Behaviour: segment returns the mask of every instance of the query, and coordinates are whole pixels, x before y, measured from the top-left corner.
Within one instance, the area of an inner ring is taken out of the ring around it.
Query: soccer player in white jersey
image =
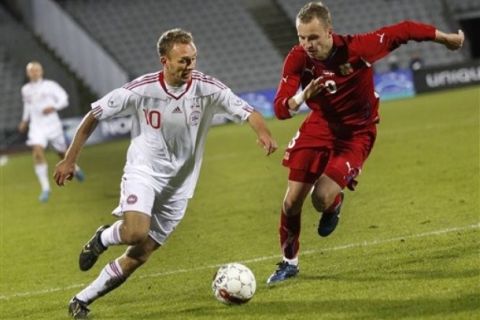
[[[83,248],[79,258],[80,269],[86,271],[92,267],[100,254],[112,245],[125,244],[129,246],[124,254],[106,265],[95,280],[71,299],[68,310],[74,319],[86,318],[89,311],[87,306],[101,296],[121,285],[135,270],[148,260],[153,251],[160,247],[182,219],[197,182],[202,161],[206,135],[215,114],[227,114],[240,121],[247,121],[255,132],[261,145],[269,156],[277,147],[261,115],[218,80],[195,70],[197,51],[191,34],[181,29],[173,29],[162,34],[157,45],[163,71],[147,74],[111,92],[92,104],[92,109],[84,118],[65,157],[56,167],[55,180],[60,187],[73,175],[75,163],[82,147],[98,122],[120,114],[133,113],[132,136],[122,179],[119,205],[112,213],[123,218],[108,226],[101,226]]]
[[[48,166],[45,155],[45,148],[50,144],[57,152],[62,159],[67,148],[67,146],[61,122],[57,112],[58,111],[68,106],[68,96],[64,89],[56,82],[48,79],[43,79],[43,67],[37,60],[27,63],[26,72],[29,82],[24,85],[21,90],[23,102],[23,114],[22,119],[18,126],[18,130],[23,133],[28,129],[28,134],[27,145],[32,148],[35,172],[40,183],[42,191],[38,199],[42,202],[48,201],[50,193],[50,187],[48,175]],[[77,165],[75,172],[75,177],[80,181],[84,180],[84,174]]]

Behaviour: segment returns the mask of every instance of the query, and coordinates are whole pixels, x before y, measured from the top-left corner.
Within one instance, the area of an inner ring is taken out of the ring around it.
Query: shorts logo
[[[129,205],[136,203],[138,199],[136,195],[132,194],[128,196],[127,199],[127,204],[131,204]]]

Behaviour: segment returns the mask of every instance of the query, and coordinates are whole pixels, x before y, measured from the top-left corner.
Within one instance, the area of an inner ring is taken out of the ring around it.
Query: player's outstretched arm
[[[268,155],[272,154],[278,147],[277,143],[272,137],[261,114],[255,111],[248,117],[248,122],[257,135],[257,142],[265,151],[267,156]]]
[[[62,186],[64,185],[66,180],[70,180],[73,178],[75,169],[75,164],[84,145],[87,140],[97,125],[98,121],[93,115],[91,110],[83,119],[76,132],[72,142],[66,152],[64,159],[58,162],[55,169],[54,178],[57,185]]]
[[[462,30],[458,30],[458,33],[445,33],[437,29],[435,33],[435,42],[440,43],[444,45],[449,49],[452,50],[456,50],[460,49],[463,45],[464,39],[464,34]]]

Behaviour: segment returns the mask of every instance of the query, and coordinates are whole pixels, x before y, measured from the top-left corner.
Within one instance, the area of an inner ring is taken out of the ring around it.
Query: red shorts
[[[292,140],[287,149],[283,161],[283,165],[290,168],[289,180],[313,184],[323,174],[325,174],[337,183],[342,189],[346,187],[353,190],[357,183],[355,179],[360,173],[364,162],[367,158],[374,144],[376,136],[376,127],[373,126],[367,129],[355,132],[352,132],[351,136],[339,138],[333,137],[312,143],[311,137],[304,138],[301,133]]]

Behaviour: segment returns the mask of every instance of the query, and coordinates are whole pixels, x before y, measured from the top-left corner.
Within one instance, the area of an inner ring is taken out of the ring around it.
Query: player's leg
[[[151,216],[155,198],[155,192],[152,186],[145,180],[126,175],[122,177],[121,190],[121,195],[119,205],[113,212],[113,214],[123,218],[110,226],[106,225],[100,226],[90,240],[84,246],[79,257],[79,266],[82,271],[88,270],[94,265],[97,260],[99,255],[105,251],[109,246],[122,244],[133,245],[140,243],[147,237],[150,227]]]
[[[319,235],[324,237],[330,235],[335,229],[339,220],[340,211],[344,198],[343,189],[346,187],[353,191],[357,183],[355,179],[360,173],[361,169],[373,146],[376,135],[376,128],[373,126],[358,133],[353,133],[351,138],[347,140],[339,140],[335,142],[335,148],[336,152],[331,156],[322,174],[315,185],[312,194],[312,202],[317,211],[322,213],[319,223],[318,231]]]
[[[123,244],[130,245],[136,245],[143,242],[147,238],[150,226],[150,215],[140,212],[131,211],[123,213],[123,219],[117,221],[113,224],[111,226],[105,225],[98,228],[92,237],[84,246],[79,256],[79,266],[82,271],[87,271],[95,264],[99,256],[111,245],[119,245]]]
[[[50,185],[48,175],[48,164],[45,157],[44,146],[40,145],[32,145],[32,152],[34,164],[34,170],[38,180],[41,186],[41,193],[39,197],[39,201],[44,202],[48,201],[50,193]]]
[[[344,195],[342,191],[343,188],[326,174],[322,174],[315,184],[311,197],[313,206],[318,212],[322,213],[318,228],[318,232],[320,236],[327,236],[333,232],[338,224],[341,206],[343,202]]]
[[[282,206],[279,230],[280,239],[280,243],[283,255],[282,261],[278,263],[278,267],[272,275],[267,280],[267,284],[274,284],[295,276],[298,272],[298,253],[300,244],[299,239],[301,228],[301,212],[304,201],[311,189],[313,184],[311,183],[289,180],[286,194]],[[291,169],[290,174],[290,178],[292,178],[292,172],[298,172]]]
[[[187,198],[171,201],[170,200],[156,199],[152,212],[150,227],[147,238],[141,243],[137,245],[129,247],[124,255],[105,266],[98,278],[78,294],[70,301],[69,311],[75,319],[74,311],[78,309],[79,316],[86,315],[89,311],[87,306],[96,299],[121,285],[132,273],[147,261],[153,251],[164,244],[167,239],[184,217],[188,202]]]
[[[147,261],[153,252],[161,246],[150,237],[146,237],[141,243],[129,247],[123,255],[107,264],[101,271],[98,277],[90,284],[71,299],[69,305],[69,312],[72,317],[76,319],[85,319],[89,311],[87,306],[100,297],[115,289],[125,282],[130,275]]]

